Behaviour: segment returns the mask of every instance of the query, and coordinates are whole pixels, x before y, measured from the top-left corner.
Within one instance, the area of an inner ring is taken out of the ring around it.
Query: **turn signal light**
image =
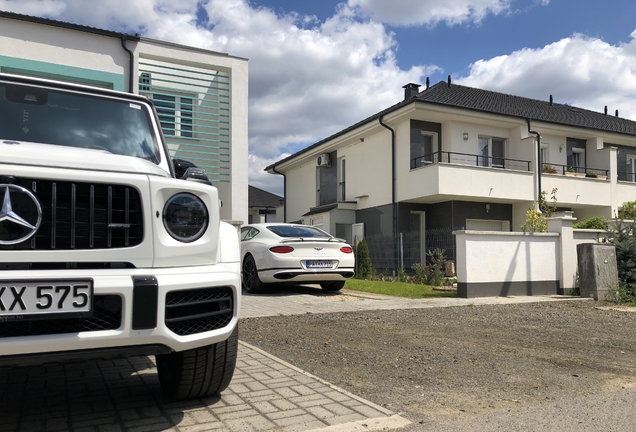
[[[272,252],[277,253],[289,253],[295,250],[293,249],[295,248],[288,246],[275,246],[268,249]]]

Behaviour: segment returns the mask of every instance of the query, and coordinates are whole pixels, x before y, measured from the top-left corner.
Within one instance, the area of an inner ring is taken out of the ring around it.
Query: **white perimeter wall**
[[[457,247],[457,272],[458,282],[469,283],[501,282],[551,281],[559,279],[558,273],[559,265],[558,255],[559,235],[555,233],[535,233],[531,234],[510,232],[457,231],[456,235]]]

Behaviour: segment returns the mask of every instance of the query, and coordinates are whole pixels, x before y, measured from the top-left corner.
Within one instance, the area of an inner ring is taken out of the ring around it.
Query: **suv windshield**
[[[151,130],[147,107],[142,104],[112,98],[95,96],[20,84],[0,83],[0,139],[7,140],[36,142],[64,146],[100,149],[116,154],[138,157],[146,159],[158,164],[160,161],[158,145]]]

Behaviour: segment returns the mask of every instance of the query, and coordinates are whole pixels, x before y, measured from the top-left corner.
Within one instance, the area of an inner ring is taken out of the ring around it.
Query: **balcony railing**
[[[505,158],[453,152],[435,152],[411,159],[411,169],[442,162],[454,164],[501,168],[515,170],[521,170],[530,171],[531,162],[530,161]]]
[[[609,170],[586,167],[578,167],[569,165],[553,164],[544,164],[542,169],[542,173],[568,175],[582,177],[607,178],[609,174]]]
[[[619,171],[617,172],[618,176],[618,180],[621,181],[636,182],[636,173],[625,171]]]

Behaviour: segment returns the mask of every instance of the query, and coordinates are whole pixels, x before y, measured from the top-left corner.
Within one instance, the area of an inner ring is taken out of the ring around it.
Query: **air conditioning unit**
[[[318,156],[317,161],[317,166],[322,167],[329,167],[331,164],[331,162],[329,154],[322,154]]]

